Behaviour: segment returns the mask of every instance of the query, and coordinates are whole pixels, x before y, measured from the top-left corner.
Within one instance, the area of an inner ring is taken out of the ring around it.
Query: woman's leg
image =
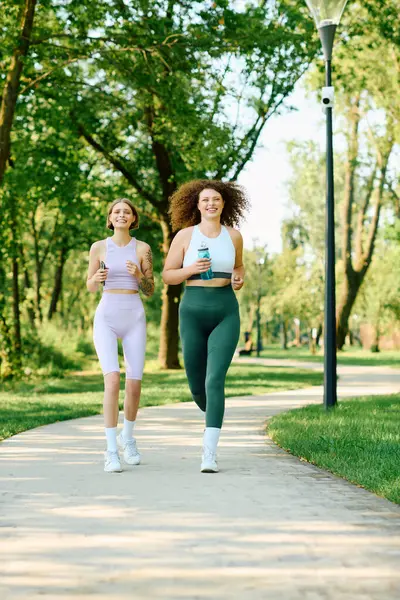
[[[104,394],[103,411],[104,415],[105,431],[107,443],[107,451],[115,453],[118,450],[117,445],[117,429],[119,409],[119,401],[118,403],[120,384],[120,372],[113,372],[105,375],[104,380],[105,387]]]
[[[125,419],[131,422],[135,422],[137,414],[140,401],[141,389],[141,380],[133,379],[126,379],[125,393],[124,410],[124,415]],[[126,439],[129,437],[125,434]]]
[[[239,315],[237,310],[233,310],[228,313],[214,329],[209,337],[208,344],[207,372],[206,379],[207,408],[206,413],[206,427],[221,428],[224,416],[225,402],[225,383],[226,375],[232,360],[239,339],[240,329]]]
[[[206,412],[206,389],[205,385],[207,362],[207,349],[208,333],[198,307],[190,305],[190,298],[185,295],[180,308],[180,333],[185,369],[188,380],[189,387],[194,401],[203,412]]]
[[[141,390],[141,381],[144,368],[146,340],[146,324],[144,308],[139,296],[133,300],[134,304],[130,311],[128,320],[129,328],[122,339],[126,370],[126,378],[124,408],[124,424],[122,432],[118,437],[118,443],[124,451],[124,459],[128,464],[135,465],[140,464],[140,454],[137,449],[136,442],[133,435],[140,400]]]
[[[111,329],[107,324],[96,315],[94,326],[94,342],[96,350],[104,375],[104,399],[103,404],[105,428],[117,427],[118,417],[118,401],[120,382],[117,335]]]
[[[139,465],[141,461],[141,456],[138,450],[134,434],[134,429],[136,422],[136,418],[140,400],[141,386],[141,380],[133,379],[126,379],[124,409],[124,420],[123,429],[117,438],[117,443],[124,453],[124,459],[127,464],[134,465]]]
[[[105,424],[105,430],[107,445],[107,450],[105,456],[104,470],[107,472],[122,472],[121,465],[118,453],[117,436],[117,428],[119,409],[119,404],[120,372],[111,372],[104,376],[105,387],[103,408]]]
[[[224,415],[225,403],[225,378],[239,339],[240,323],[236,297],[228,297],[225,315],[209,336],[206,383],[207,404],[206,417],[206,426],[203,441],[203,454],[201,471],[208,473],[218,472],[218,466],[216,460],[216,454]]]
[[[117,335],[111,328],[104,315],[104,306],[99,305],[95,315],[93,337],[96,350],[104,376],[104,392],[103,409],[105,430],[107,445],[107,451],[105,455],[105,471],[112,472],[120,472],[121,470],[117,449],[117,428],[119,407],[118,402],[120,382],[118,355]]]
[[[126,379],[124,409],[124,416],[128,421],[135,422],[140,401],[141,387],[141,382],[143,374],[145,360],[146,340],[146,321],[144,308],[140,298],[138,296],[133,300],[134,304],[132,309],[127,312],[128,329],[122,338],[122,342],[126,371]]]

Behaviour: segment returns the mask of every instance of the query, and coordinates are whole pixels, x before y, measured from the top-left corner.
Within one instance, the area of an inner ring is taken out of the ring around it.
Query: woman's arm
[[[206,272],[210,267],[211,263],[211,259],[199,259],[191,265],[186,267],[182,267],[186,246],[191,234],[191,228],[190,228],[179,231],[172,242],[167,256],[162,274],[163,282],[169,285],[177,285],[188,279],[192,275]]]
[[[140,246],[138,248],[138,257],[140,261],[141,273],[138,269],[136,276],[138,280],[139,284],[139,288],[145,296],[150,297],[153,295],[155,286],[154,282],[153,269],[153,263],[152,252],[150,246],[144,242],[140,242]]]
[[[230,233],[235,247],[235,264],[232,275],[232,286],[235,291],[239,290],[243,287],[244,283],[245,273],[245,269],[243,263],[243,240],[242,236],[238,230],[232,229]]]
[[[91,247],[89,257],[89,264],[86,284],[89,291],[93,293],[98,291],[99,283],[104,282],[107,278],[108,273],[108,269],[104,270],[100,269],[100,255],[102,247],[103,241],[99,241],[94,243]]]

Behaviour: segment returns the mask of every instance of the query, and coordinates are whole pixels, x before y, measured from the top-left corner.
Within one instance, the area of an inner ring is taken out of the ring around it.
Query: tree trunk
[[[360,256],[356,256],[356,265],[353,269],[351,257],[346,261],[345,275],[341,292],[341,297],[338,304],[337,317],[337,347],[340,351],[344,345],[346,336],[348,332],[348,321],[359,290],[371,263],[378,225],[383,195],[383,189],[386,176],[386,170],[389,155],[381,172],[379,187],[374,190],[376,197],[374,215],[370,226],[369,237],[366,251]],[[363,235],[362,229],[359,235]]]
[[[25,0],[25,6],[22,17],[21,26],[21,30],[17,46],[14,50],[7,76],[4,86],[0,109],[0,185],[3,179],[10,153],[10,146],[11,132],[18,95],[18,91],[23,67],[23,60],[29,49],[30,40],[33,27],[33,21],[36,4],[36,0]]]
[[[347,274],[343,282],[340,299],[338,304],[337,319],[337,348],[341,350],[343,348],[348,331],[348,321],[354,304],[360,287],[364,277],[359,277],[357,273],[353,271],[351,274]]]
[[[0,338],[1,342],[0,347],[0,378],[4,380],[12,379],[15,373],[13,366],[12,356],[13,350],[13,343],[12,338],[10,333],[11,331],[5,318],[4,313],[0,313]]]
[[[20,315],[20,310],[19,287],[18,278],[19,274],[18,269],[18,260],[14,255],[13,260],[13,303],[14,325],[14,332],[15,336],[14,343],[14,362],[17,369],[21,369],[21,338]]]
[[[11,331],[6,319],[6,308],[7,304],[6,287],[6,273],[3,265],[3,261],[0,261],[0,288],[3,292],[0,296],[0,378],[4,380],[12,378],[13,374],[12,354],[13,348],[12,338],[10,333]]]
[[[321,322],[318,326],[317,330],[316,341],[316,346],[318,349],[320,342],[320,341],[323,331],[322,323]]]
[[[294,344],[298,347],[302,346],[301,345],[300,326],[300,320],[298,323],[296,320],[295,325],[295,337]]]
[[[376,317],[373,320],[375,321],[374,326],[375,333],[374,338],[374,340],[371,346],[370,350],[372,353],[376,353],[380,352],[380,348],[379,348],[381,333],[380,324],[382,311],[383,307],[382,306],[379,302],[376,313]]]
[[[13,223],[13,230],[14,246],[12,259],[13,283],[13,307],[14,329],[14,333],[15,337],[13,347],[14,351],[13,362],[14,367],[19,371],[21,368],[21,337],[20,314],[20,306],[19,279],[18,251],[16,245],[15,234],[16,232]]]
[[[251,303],[250,307],[247,324],[247,331],[252,332],[255,318],[256,311],[256,307],[257,308],[255,303]]]
[[[62,289],[62,283],[64,266],[66,261],[67,250],[64,246],[60,250],[57,264],[56,269],[54,281],[54,286],[48,313],[48,320],[50,321],[57,310],[57,305],[61,295]]]
[[[286,350],[287,348],[287,324],[286,322],[283,318],[281,321],[280,327],[281,347],[282,349]]]
[[[35,298],[36,302],[35,309],[36,315],[40,323],[42,323],[43,319],[41,303],[41,286],[43,263],[40,259],[39,248],[39,235],[36,229],[35,216],[35,212],[32,212],[31,219],[32,228],[34,244],[34,251],[35,273]]]
[[[41,303],[41,288],[42,272],[41,268],[37,265],[36,276],[36,312],[40,323],[44,322],[43,321],[43,317]]]
[[[177,369],[181,368],[178,357],[179,345],[179,305],[182,289],[182,284],[178,285],[164,285],[162,301],[162,309],[160,331],[160,337],[159,360],[162,368],[167,369]],[[167,255],[173,236],[169,223],[167,219],[163,219],[161,224],[163,233],[163,246],[164,256]]]
[[[25,259],[23,249],[21,244],[20,249],[20,256],[22,263],[23,272],[24,278],[24,287],[25,291],[29,290],[32,286],[28,270],[25,263]],[[32,329],[36,330],[35,315],[34,304],[31,298],[27,306],[27,311],[29,319]],[[24,293],[23,295],[22,302],[24,301]]]
[[[379,322],[378,322],[375,327],[375,337],[374,342],[371,346],[371,352],[376,353],[380,352],[379,344],[380,342],[380,327]]]
[[[388,163],[393,147],[392,135],[389,129],[384,145],[386,149],[382,152],[378,147],[377,154],[377,164],[368,183],[365,197],[359,210],[356,236],[353,252],[352,223],[353,209],[355,197],[355,182],[359,148],[358,139],[358,129],[360,118],[358,109],[359,100],[358,97],[350,109],[349,118],[348,159],[347,157],[343,210],[343,228],[342,247],[344,267],[344,279],[337,311],[337,346],[339,350],[343,348],[348,331],[348,321],[359,290],[366,274],[372,259],[382,203]],[[369,206],[373,197],[375,197],[373,214],[366,237],[365,222]],[[378,167],[380,172],[378,185],[374,188],[374,177]],[[363,238],[368,238],[365,244]]]

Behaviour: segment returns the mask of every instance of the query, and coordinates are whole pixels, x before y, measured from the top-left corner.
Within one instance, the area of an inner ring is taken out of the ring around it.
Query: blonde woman
[[[103,285],[103,294],[94,317],[94,343],[104,377],[104,418],[107,447],[104,460],[104,471],[113,473],[122,471],[118,447],[123,451],[124,460],[127,464],[136,465],[140,464],[141,457],[133,434],[140,400],[142,375],[144,367],[146,339],[146,322],[144,309],[139,293],[140,289],[145,296],[151,296],[154,291],[154,284],[151,247],[146,243],[138,240],[130,235],[130,231],[138,228],[139,222],[138,212],[130,200],[123,198],[114,201],[109,207],[107,217],[107,227],[114,232],[112,236],[94,243],[90,250],[87,287],[90,292],[95,292]],[[117,436],[119,406],[120,373],[118,357],[118,338],[122,340],[126,370],[126,379],[123,430]]]

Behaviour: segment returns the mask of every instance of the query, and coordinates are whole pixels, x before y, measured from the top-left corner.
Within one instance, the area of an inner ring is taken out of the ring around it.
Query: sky
[[[254,154],[253,159],[239,177],[238,182],[248,190],[252,206],[246,222],[240,228],[244,241],[245,248],[251,249],[256,245],[267,245],[268,253],[280,252],[282,248],[281,237],[281,224],[283,219],[288,213],[288,194],[285,183],[290,179],[291,172],[286,145],[291,140],[299,141],[313,139],[319,142],[325,148],[325,119],[318,96],[319,92],[312,96],[304,92],[302,81],[299,81],[293,93],[287,100],[286,105],[294,106],[297,110],[272,117],[266,124],[261,137],[259,145]]]

